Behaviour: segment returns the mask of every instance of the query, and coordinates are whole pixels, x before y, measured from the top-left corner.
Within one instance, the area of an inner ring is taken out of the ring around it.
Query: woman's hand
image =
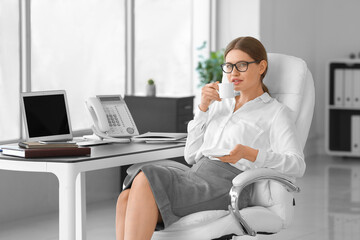
[[[221,157],[217,157],[223,162],[225,162],[234,164],[243,158],[248,160],[252,162],[255,162],[258,152],[258,150],[252,148],[241,144],[237,144],[233,150],[228,155]]]
[[[217,91],[218,89],[219,91],[218,83],[220,82],[216,82],[214,83],[210,83],[205,85],[202,89],[201,98],[201,102],[199,105],[200,110],[204,112],[206,112],[211,103],[215,100],[217,101],[221,101],[221,100]]]

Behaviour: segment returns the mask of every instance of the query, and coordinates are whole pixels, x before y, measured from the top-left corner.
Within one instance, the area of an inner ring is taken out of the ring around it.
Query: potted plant
[[[148,96],[155,97],[156,95],[156,87],[153,79],[149,79],[147,82],[146,89],[146,95]]]
[[[200,81],[199,86],[200,87],[201,87],[211,82],[215,82],[217,81],[221,82],[222,76],[223,74],[220,65],[224,63],[224,50],[222,49],[214,52],[210,52],[209,58],[205,58],[203,55],[199,55],[200,60],[197,65],[196,69],[199,74]],[[205,48],[206,44],[206,41],[202,46],[197,49],[201,50]]]

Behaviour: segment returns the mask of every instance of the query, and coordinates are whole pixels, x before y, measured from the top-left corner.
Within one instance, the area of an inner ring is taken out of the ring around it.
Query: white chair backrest
[[[280,102],[286,105],[291,110],[293,118],[297,127],[302,147],[304,148],[308,135],[312,119],[315,101],[315,90],[312,76],[305,62],[301,59],[296,57],[275,53],[268,53],[268,71],[264,79],[264,83],[268,88],[271,96],[275,98]]]
[[[291,111],[297,130],[302,148],[304,148],[310,128],[312,120],[315,101],[315,90],[312,76],[305,62],[301,59],[296,57],[274,53],[268,53],[268,72],[264,79],[264,83],[268,88],[271,96],[275,98],[280,102],[286,105]],[[293,217],[293,213],[292,194],[288,192],[278,183],[271,181],[265,181],[263,182],[258,182],[255,187],[261,194],[254,198],[270,201],[264,201],[263,203],[270,210],[283,219],[283,227],[285,228],[291,224]],[[268,199],[263,198],[264,193],[268,192],[272,197]],[[271,190],[269,193],[267,189]]]

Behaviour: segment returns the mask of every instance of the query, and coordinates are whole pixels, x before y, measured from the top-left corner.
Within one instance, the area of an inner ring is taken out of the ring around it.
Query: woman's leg
[[[122,191],[118,198],[116,208],[116,240],[124,240],[125,220],[127,204],[130,191],[130,189],[129,189]]]
[[[149,183],[144,173],[140,172],[135,178],[132,185],[128,198],[125,220],[125,229],[124,240],[144,240],[148,239],[150,240],[155,229],[157,221],[158,222],[160,218],[161,220],[158,208]]]

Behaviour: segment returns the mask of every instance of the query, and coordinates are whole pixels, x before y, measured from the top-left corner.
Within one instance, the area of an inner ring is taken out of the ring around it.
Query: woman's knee
[[[124,208],[126,207],[128,201],[130,190],[131,189],[127,189],[123,191],[122,191],[119,196],[117,202],[117,209]]]
[[[145,174],[142,171],[137,174],[137,175],[134,179],[132,184],[132,188],[150,188],[150,185],[147,178]]]

